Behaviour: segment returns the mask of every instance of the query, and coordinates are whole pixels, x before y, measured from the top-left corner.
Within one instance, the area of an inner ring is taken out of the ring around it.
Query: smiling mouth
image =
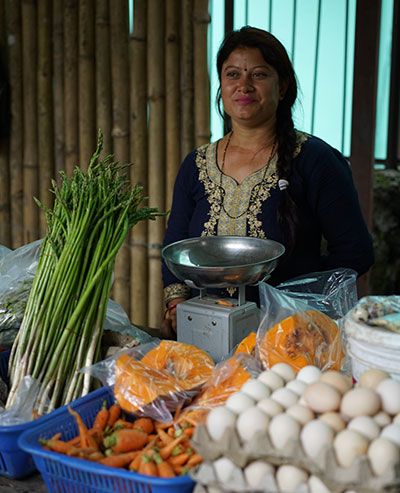
[[[251,104],[254,102],[254,99],[247,97],[242,97],[244,98],[239,98],[235,100],[238,104],[242,105],[246,105]]]

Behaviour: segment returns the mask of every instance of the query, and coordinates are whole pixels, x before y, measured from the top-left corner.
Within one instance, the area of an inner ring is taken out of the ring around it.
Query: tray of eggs
[[[197,493],[227,491],[277,493],[375,493],[379,491],[400,491],[400,384],[384,371],[372,369],[364,373],[357,384],[353,384],[351,377],[336,371],[322,371],[314,366],[306,366],[296,373],[286,363],[279,363],[244,384],[240,391],[231,395],[223,406],[213,408],[209,413],[205,424],[197,428],[193,441],[194,445],[205,460],[203,466],[196,472]]]

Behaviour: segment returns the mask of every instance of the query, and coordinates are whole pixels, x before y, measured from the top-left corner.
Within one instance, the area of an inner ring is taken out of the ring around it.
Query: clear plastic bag
[[[116,399],[124,410],[130,413],[148,416],[160,421],[170,422],[172,418],[172,412],[196,395],[202,386],[210,377],[215,364],[208,354],[194,346],[174,341],[161,341],[157,340],[128,350],[122,350],[110,358],[82,370],[101,380],[104,385],[114,385],[114,392]]]
[[[284,362],[290,364],[296,371],[307,365],[315,365],[323,370],[334,369],[347,371],[349,366],[344,354],[345,343],[343,325],[343,318],[355,305],[357,301],[356,280],[357,276],[354,270],[348,269],[340,269],[332,271],[313,273],[288,281],[274,288],[265,283],[260,284],[260,296],[263,315],[257,334],[257,352],[265,368],[269,368],[278,362]]]

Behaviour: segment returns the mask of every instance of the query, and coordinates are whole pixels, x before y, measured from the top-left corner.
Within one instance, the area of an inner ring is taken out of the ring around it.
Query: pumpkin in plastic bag
[[[256,332],[250,332],[238,345],[234,353],[235,355],[243,353],[244,354],[252,355],[256,345]]]
[[[325,371],[329,369],[340,370],[344,356],[340,332],[339,328],[335,321],[323,313],[316,310],[307,310],[303,312],[298,312],[282,320],[270,328],[260,339],[258,348],[260,360],[265,368],[270,368],[275,364],[281,362],[287,363],[296,371],[307,365],[314,365]]]

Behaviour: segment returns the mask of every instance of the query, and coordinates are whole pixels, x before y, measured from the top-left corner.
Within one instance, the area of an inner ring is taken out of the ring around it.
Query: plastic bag
[[[174,341],[157,341],[142,345],[134,349],[120,351],[114,356],[80,371],[87,372],[99,379],[106,385],[114,385],[114,392],[116,399],[125,411],[139,415],[145,415],[161,421],[172,421],[171,413],[189,399],[193,398],[211,375],[214,367],[214,363],[208,354],[194,346]]]
[[[348,269],[337,270],[311,274],[288,281],[274,288],[265,283],[260,284],[260,296],[263,315],[257,334],[257,348],[259,356],[265,368],[269,368],[280,361],[291,365],[296,372],[305,365],[314,365],[324,370],[332,369],[341,370],[346,370],[349,365],[344,353],[345,343],[343,325],[343,318],[350,309],[354,307],[357,301],[356,282],[357,275],[354,270]]]
[[[40,245],[42,240],[39,240],[23,246],[13,251],[8,252],[4,257],[0,258],[0,346],[9,347],[12,345],[21,323],[37,266],[38,265]]]
[[[394,296],[368,296],[361,299],[352,311],[351,315],[355,321],[360,321],[372,326],[375,326],[384,328],[394,332],[400,333],[400,296],[392,295]]]

